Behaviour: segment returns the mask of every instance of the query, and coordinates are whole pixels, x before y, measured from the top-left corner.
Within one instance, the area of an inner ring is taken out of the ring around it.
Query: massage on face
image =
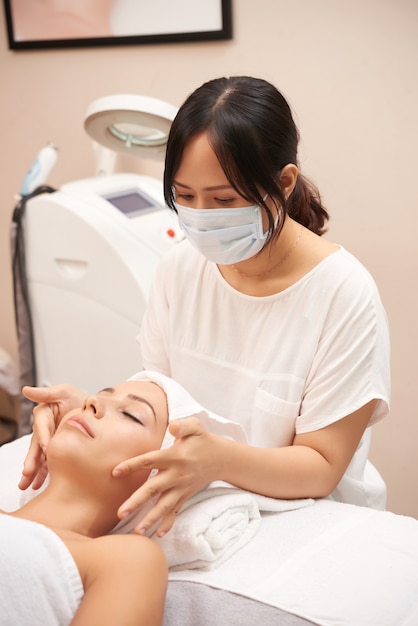
[[[116,512],[121,504],[147,480],[151,469],[141,469],[116,478],[112,473],[116,466],[126,460],[160,448],[168,426],[168,411],[166,394],[158,384],[147,380],[123,382],[113,387],[106,388],[85,398],[81,407],[68,411],[61,419],[45,450],[49,475],[49,481],[43,491],[35,492],[36,496],[12,515],[30,519],[57,528],[65,527],[69,530],[92,537],[109,533],[119,520]],[[75,504],[80,512],[84,506],[86,513],[84,519],[73,517],[73,523],[66,523],[65,511]]]
[[[110,534],[119,521],[118,509],[131,494],[146,482],[151,469],[144,468],[118,477],[113,476],[114,467],[127,459],[160,449],[168,426],[168,406],[166,394],[160,385],[145,379],[124,382],[84,398],[79,407],[64,412],[44,450],[48,465],[49,479],[44,489],[37,492],[19,508],[7,513],[0,511],[3,539],[0,552],[4,557],[2,572],[8,572],[21,558],[20,541],[31,540],[30,549],[45,565],[46,571],[29,575],[39,576],[40,597],[36,601],[37,606],[15,607],[6,588],[0,596],[10,623],[50,623],[77,626],[144,623],[154,626],[162,625],[167,576],[167,563],[161,549],[150,539],[129,534]],[[60,580],[61,568],[57,576],[58,589],[67,582],[64,614],[67,618],[54,620],[43,612],[44,592],[48,595],[47,604],[61,616],[60,604],[53,600],[55,583],[49,579],[48,559],[52,554],[65,570],[64,580]],[[18,544],[12,545],[9,552],[5,552],[4,539],[12,529]],[[65,547],[51,540],[50,531],[57,536]],[[12,520],[17,526],[10,527]]]
[[[127,381],[110,388],[106,388],[97,393],[86,398],[81,409],[70,410],[61,421],[47,448],[48,467],[52,481],[55,468],[66,468],[67,473],[78,474],[83,481],[89,481],[98,489],[103,488],[108,497],[111,483],[123,500],[123,492],[127,496],[147,479],[149,470],[135,472],[123,480],[117,480],[112,477],[112,470],[118,463],[132,457],[160,448],[168,423],[168,414],[166,394],[156,383],[148,381]],[[68,466],[62,464],[68,459]]]
[[[168,424],[168,412],[165,392],[156,383],[149,381],[127,381],[100,391],[96,394],[86,397],[82,407],[68,412],[62,420],[48,446],[48,460],[50,465],[52,455],[61,445],[74,446],[74,453],[80,452],[80,446],[85,450],[88,458],[101,451],[101,457],[97,456],[96,463],[107,462],[116,464],[126,458],[159,448]],[[86,440],[91,440],[91,444],[80,445]],[[80,438],[75,431],[82,434],[85,438]]]

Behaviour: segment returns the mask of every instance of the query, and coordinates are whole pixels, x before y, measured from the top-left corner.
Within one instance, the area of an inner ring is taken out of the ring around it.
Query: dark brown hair
[[[205,131],[223,170],[232,187],[247,201],[264,207],[269,219],[269,239],[280,232],[281,228],[274,230],[274,217],[260,194],[266,193],[282,208],[281,225],[286,214],[319,235],[325,232],[328,213],[322,205],[318,189],[299,173],[294,190],[286,201],[279,184],[280,171],[288,164],[297,164],[297,150],[299,134],[287,102],[281,93],[271,84],[265,80],[243,76],[227,78],[218,78],[204,84],[191,94],[180,108],[171,126],[167,147],[164,178],[164,194],[167,205],[175,211],[175,200],[172,182],[180,165],[184,148],[192,137]]]

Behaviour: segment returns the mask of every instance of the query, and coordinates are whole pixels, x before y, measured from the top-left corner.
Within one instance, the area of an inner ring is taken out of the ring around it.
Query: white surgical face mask
[[[262,209],[257,205],[235,208],[209,209],[193,209],[174,203],[178,214],[179,223],[187,238],[191,243],[197,249],[209,260],[221,265],[231,265],[247,259],[255,255],[262,249],[267,237],[267,231],[263,233]]]

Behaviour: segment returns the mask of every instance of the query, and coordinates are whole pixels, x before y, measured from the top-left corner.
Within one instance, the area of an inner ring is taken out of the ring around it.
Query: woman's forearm
[[[293,445],[279,448],[258,448],[219,438],[214,443],[217,449],[216,457],[219,461],[219,478],[244,489],[268,496],[278,498],[324,497],[330,494],[341,479],[349,464],[368,424],[376,402],[373,400],[351,414],[319,430],[295,436]]]
[[[218,445],[220,462],[219,471],[219,478],[240,488],[266,496],[276,498],[289,499],[311,497],[326,497],[334,488],[340,479],[335,476],[335,471],[328,461],[317,451],[305,446],[296,445],[279,448],[256,448],[224,439]]]

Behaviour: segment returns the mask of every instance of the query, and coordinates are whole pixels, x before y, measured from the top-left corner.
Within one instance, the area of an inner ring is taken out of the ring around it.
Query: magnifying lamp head
[[[177,107],[157,99],[145,96],[124,94],[102,97],[92,102],[87,109],[84,124],[87,134],[95,141],[104,147],[120,154],[127,154],[146,159],[163,160],[165,155],[165,149],[171,124],[177,112]]]

